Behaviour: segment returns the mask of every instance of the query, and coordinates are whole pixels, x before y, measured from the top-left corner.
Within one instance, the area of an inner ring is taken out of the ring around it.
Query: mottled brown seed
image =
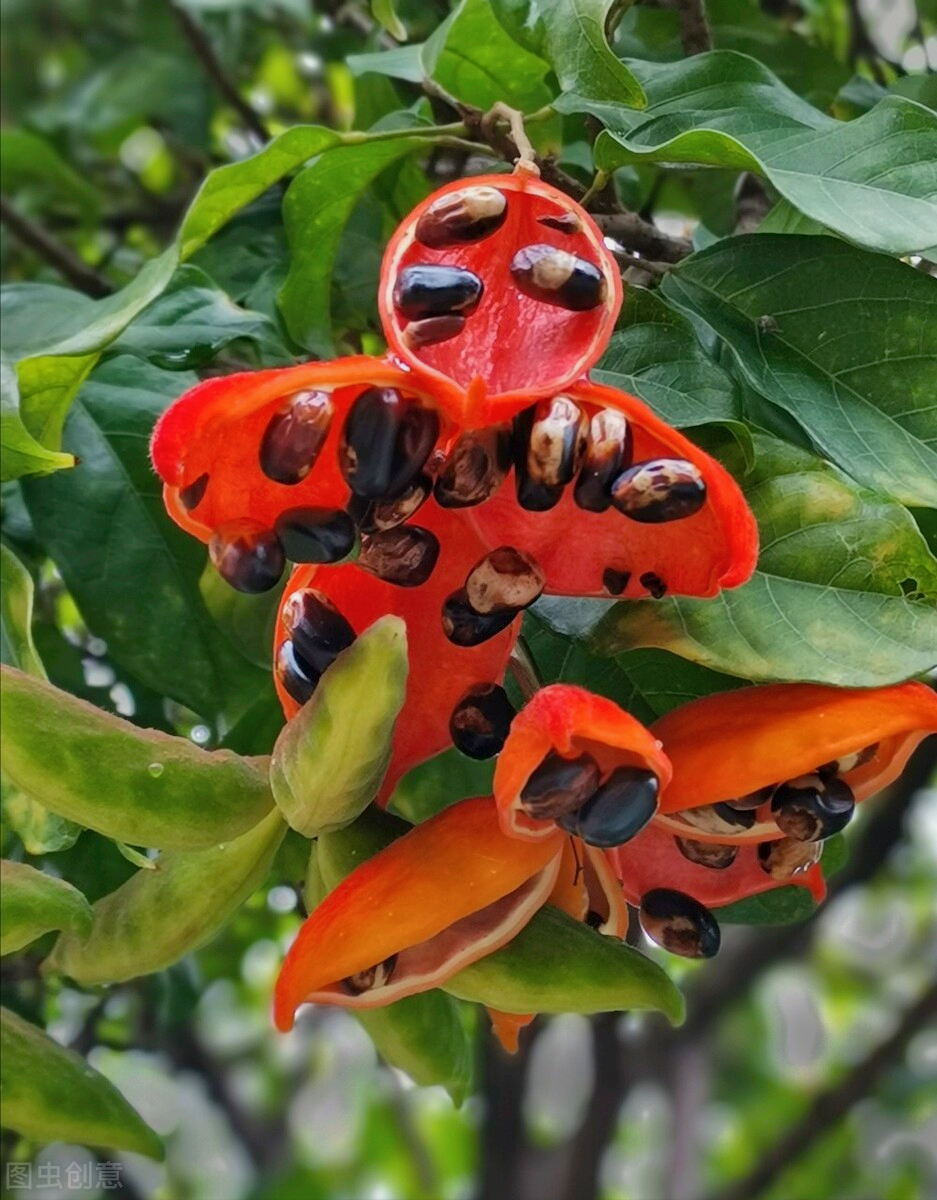
[[[721,936],[718,923],[710,910],[693,898],[677,891],[661,888],[652,890],[642,895],[639,913],[641,926],[648,937],[671,953],[690,958],[710,958],[718,952]]]
[[[535,244],[523,248],[515,254],[510,266],[511,275],[518,289],[527,296],[545,303],[573,311],[587,311],[600,305],[606,300],[607,288],[605,279],[598,267],[575,255],[547,244]]]
[[[464,587],[448,596],[443,603],[441,614],[443,632],[449,641],[460,647],[473,647],[479,645],[493,637],[508,627],[518,614],[510,609],[497,610],[486,614],[477,613],[470,605]]]
[[[209,473],[203,473],[190,484],[179,490],[179,499],[185,509],[190,512],[199,505],[204,497],[209,481]]]
[[[286,560],[282,545],[274,531],[266,529],[256,523],[247,520],[228,523],[213,532],[209,542],[209,556],[218,573],[235,589],[250,594],[262,593],[274,587],[282,576]]]
[[[645,572],[639,578],[640,583],[651,595],[654,599],[660,599],[664,597],[667,591],[667,585],[658,575],[652,572]]]
[[[446,341],[460,333],[465,325],[465,317],[455,314],[449,314],[407,323],[402,333],[402,339],[405,345],[412,350]]]
[[[574,499],[577,505],[587,511],[605,512],[612,503],[611,487],[630,460],[632,440],[630,426],[622,414],[612,409],[604,409],[593,415],[589,425],[588,442],[574,490]]]
[[[497,189],[489,186],[466,187],[448,194],[431,203],[418,220],[414,233],[417,241],[430,248],[441,248],[462,243],[478,241],[496,230],[503,222],[507,214],[507,201],[505,195]]]
[[[806,842],[787,836],[776,840],[760,843],[757,850],[758,860],[761,867],[774,880],[787,880],[802,872],[818,861],[821,851],[820,842]]]
[[[515,453],[516,493],[520,506],[531,511],[546,511],[559,502],[564,488],[576,475],[586,448],[588,432],[588,422],[581,410],[567,397],[561,395],[542,401],[519,415],[515,421]]]
[[[434,488],[435,501],[444,508],[456,508],[474,506],[487,500],[502,483],[511,465],[511,429],[505,425],[467,432],[459,437],[442,467]]]
[[[500,752],[507,737],[515,712],[503,687],[494,683],[482,683],[471,686],[453,708],[449,725],[450,735],[456,748],[471,758],[482,760],[490,758]]]
[[[591,755],[584,753],[574,758],[566,758],[551,750],[528,778],[520,793],[520,803],[524,811],[533,819],[550,820],[578,811],[598,789],[601,777],[598,765]]]
[[[735,835],[754,826],[756,818],[754,812],[736,810],[724,802],[714,804],[684,809],[675,815],[691,826],[704,832],[716,835]]]
[[[384,502],[368,501],[356,496],[351,497],[347,506],[348,515],[362,533],[372,533],[395,528],[411,518],[428,498],[432,490],[432,478],[425,474],[417,479],[402,495],[394,500]]]
[[[537,218],[538,223],[566,234],[574,234],[582,231],[582,222],[575,213],[568,211],[557,215],[545,215]]]
[[[357,565],[383,581],[403,587],[418,587],[428,580],[437,562],[440,550],[440,543],[433,533],[421,527],[405,525],[371,534],[362,534]]]
[[[281,611],[281,624],[293,644],[300,663],[317,676],[328,668],[340,652],[352,644],[355,639],[355,631],[329,598],[312,587],[295,590],[288,596]]]
[[[398,956],[394,954],[378,964],[344,978],[341,982],[342,989],[348,994],[354,996],[385,986],[389,983],[393,975]]]
[[[259,453],[259,463],[264,474],[273,481],[290,486],[300,483],[309,473],[327,438],[333,414],[333,406],[329,394],[319,391],[302,391],[288,397],[268,423],[261,442]]]
[[[772,814],[778,827],[784,834],[803,842],[820,841],[842,831],[852,818],[855,808],[855,799],[851,790],[844,781],[834,776],[823,779],[818,773],[796,779],[777,787],[772,800]]]
[[[724,869],[730,866],[735,860],[739,851],[738,845],[702,842],[675,836],[674,841],[681,854],[690,861],[702,866],[712,869]]]
[[[701,473],[694,464],[682,459],[659,458],[636,463],[623,472],[611,485],[611,502],[617,510],[630,519],[643,523],[662,523],[684,519],[699,511],[706,499],[706,487]]]
[[[778,785],[772,784],[742,796],[723,802],[729,807],[741,812],[756,810],[770,800]]]
[[[531,556],[510,546],[501,546],[490,552],[473,567],[466,579],[465,588],[469,603],[476,612],[487,613],[503,609],[519,610],[528,607],[542,594],[545,583],[545,573]]]

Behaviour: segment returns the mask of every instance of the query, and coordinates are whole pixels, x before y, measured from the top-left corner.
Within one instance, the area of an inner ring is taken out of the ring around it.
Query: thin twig
[[[99,299],[112,293],[113,289],[106,279],[82,260],[68,247],[39,225],[16,209],[4,194],[0,199],[0,217],[16,239],[57,270],[61,276],[79,291],[95,299]]]
[[[185,9],[172,3],[171,8],[183,34],[218,90],[228,104],[236,110],[245,125],[265,144],[269,139],[269,132],[255,110],[241,95],[234,83],[228,76],[211,43],[210,39],[202,28]]]
[[[913,1037],[930,1022],[937,1019],[937,983],[935,983],[906,1011],[894,1033],[865,1058],[836,1085],[818,1094],[802,1117],[763,1155],[749,1174],[719,1194],[718,1200],[753,1200],[776,1182],[792,1164],[798,1161],[860,1101],[868,1095],[882,1073],[901,1058]]]
[[[668,235],[636,214],[628,212],[616,213],[597,213],[591,214],[602,232],[655,261],[674,263],[678,262],[693,252],[693,246],[689,239]]]
[[[678,7],[680,21],[681,41],[684,52],[688,56],[712,50],[712,42],[703,0],[679,0]]]

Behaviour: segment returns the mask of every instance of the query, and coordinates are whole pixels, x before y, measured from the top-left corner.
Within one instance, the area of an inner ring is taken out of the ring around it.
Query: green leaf
[[[290,270],[279,296],[279,305],[291,337],[313,353],[326,357],[334,353],[329,307],[331,278],[340,237],[353,208],[364,190],[385,167],[424,144],[425,139],[414,137],[342,147],[321,156],[298,174],[289,187],[284,202],[284,217],[291,254]]]
[[[0,1087],[3,1097],[3,1125],[42,1145],[56,1140],[109,1149],[121,1149],[141,1153],[160,1161],[165,1156],[161,1140],[109,1080],[88,1065],[80,1056],[58,1044],[37,1028],[5,1008],[0,1010]]]
[[[497,19],[514,40],[534,54],[548,61],[553,68],[563,92],[574,92],[589,99],[610,101],[643,109],[646,102],[644,92],[634,73],[613,54],[606,37],[606,26],[612,7],[621,8],[612,0],[494,0],[492,8]]]
[[[4,663],[18,668],[39,678],[45,678],[46,674],[35,648],[32,637],[32,622],[34,591],[33,580],[27,569],[7,545],[3,543],[0,548],[0,659]]]
[[[205,850],[168,851],[160,855],[153,870],[139,870],[116,891],[94,903],[92,932],[85,939],[63,932],[42,968],[44,973],[63,974],[85,987],[123,981],[164,969],[212,940],[264,880],[287,828],[275,810],[241,836]]]
[[[23,129],[7,128],[0,131],[0,166],[5,190],[11,194],[29,188],[40,204],[75,210],[86,220],[93,219],[100,206],[100,198],[96,190],[60,156],[50,142],[35,133]]]
[[[675,1026],[684,1020],[684,999],[663,968],[617,938],[602,935],[551,906],[544,906],[507,945],[463,969],[446,982],[445,990],[460,998],[508,1012],[581,1013],[648,1009],[663,1012]]]
[[[407,32],[395,9],[394,0],[371,0],[371,13],[375,20],[394,38],[399,41],[406,40]]]
[[[4,665],[2,672],[3,769],[17,787],[55,812],[107,836],[131,844],[173,849],[203,848],[246,832],[270,809],[272,802],[266,775],[267,761],[244,759],[228,751],[206,752],[187,739],[152,730],[143,730],[41,680]]]
[[[630,161],[683,162],[748,170],[764,175],[784,197],[808,216],[853,241],[884,252],[904,254],[937,248],[937,115],[924,106],[900,97],[887,97],[866,114],[849,123],[837,122],[795,95],[765,67],[748,56],[716,50],[675,64],[629,64],[648,92],[648,108],[639,114],[615,97],[565,96],[556,101],[561,112],[590,112],[607,126],[594,146],[596,167],[609,172]]]
[[[0,883],[4,900],[0,909],[0,954],[4,955],[17,951],[50,931],[66,929],[83,938],[90,932],[92,921],[91,907],[83,895],[71,885],[23,863],[4,860],[0,863]]]
[[[567,615],[560,601],[542,602],[537,611],[568,632],[571,617],[579,620],[573,632],[590,633],[589,644],[603,653],[616,654],[635,646],[654,646],[746,680],[808,680],[842,686],[883,686],[926,671],[933,666],[937,627],[933,598],[937,593],[937,563],[905,508],[856,487],[847,478],[808,453],[761,435],[755,437],[756,466],[741,482],[762,534],[759,567],[750,583],[707,601],[680,598],[619,604],[606,611],[591,629],[581,616],[597,610],[581,607]],[[906,591],[931,600],[909,601]]]
[[[937,507],[937,429],[933,408],[933,367],[937,357],[937,285],[925,274],[894,260],[855,249],[835,239],[756,234],[729,239],[691,256],[671,271],[661,287],[668,302],[716,332],[730,346],[744,379],[773,403],[793,414],[819,450],[860,482],[907,504]]]
[[[715,909],[720,924],[775,925],[798,923],[812,916],[818,909],[809,891],[805,887],[787,886],[767,891]],[[841,869],[848,857],[845,838],[840,834],[823,843],[821,861],[824,875],[827,879]]]
[[[47,449],[31,434],[24,423],[20,409],[20,395],[15,373],[5,359],[0,359],[0,479],[4,482],[21,478],[30,474],[48,474],[74,465],[73,455]]]
[[[270,765],[270,782],[277,805],[291,827],[305,836],[313,837],[353,822],[376,795],[389,761],[394,723],[405,699],[408,665],[405,623],[395,616],[385,616],[368,628],[336,660],[323,675],[311,700],[289,721],[276,741]]]
[[[159,481],[152,471],[146,451],[154,422],[167,405],[196,380],[191,374],[163,372],[132,356],[120,356],[103,363],[89,380],[69,415],[64,439],[82,461],[77,469],[49,480],[24,482],[24,496],[38,536],[57,566],[90,629],[105,632],[111,658],[158,693],[174,697],[208,719],[218,720],[223,712],[234,719],[250,699],[247,689],[258,684],[262,675],[228,644],[206,608],[199,586],[206,559],[203,547],[173,524],[165,515]]]

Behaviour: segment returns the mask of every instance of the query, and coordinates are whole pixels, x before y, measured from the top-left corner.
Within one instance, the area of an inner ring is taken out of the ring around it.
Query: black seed
[[[260,445],[259,458],[261,470],[270,480],[287,485],[297,485],[308,475],[328,435],[333,411],[331,399],[327,393],[318,391],[302,391],[289,397],[268,423]]]
[[[403,342],[412,350],[417,350],[424,346],[430,345],[449,340],[461,332],[465,324],[465,318],[457,314],[447,314],[408,323],[403,330]]]
[[[500,752],[508,734],[515,711],[502,687],[493,683],[483,683],[471,686],[453,708],[449,725],[450,735],[456,748],[469,757],[481,760],[490,758]]]
[[[546,215],[537,218],[538,223],[566,234],[580,233],[582,229],[582,222],[575,213],[568,211],[558,215]]]
[[[275,528],[287,557],[295,563],[310,563],[321,564],[338,562],[349,554],[355,543],[355,527],[350,517],[343,510],[322,508],[295,508],[284,511],[277,520]]]
[[[611,504],[611,487],[622,471],[622,467],[630,461],[632,440],[630,427],[623,415],[612,409],[604,409],[595,414],[590,421],[588,443],[574,491],[574,499],[577,505],[587,511],[604,512]]]
[[[802,842],[813,842],[823,840],[841,831],[849,822],[855,810],[855,798],[850,788],[840,779],[832,777],[825,781],[818,774],[799,778],[778,787],[772,800],[772,812],[778,828],[786,835]]]
[[[817,768],[817,773],[824,779],[838,775],[846,774],[871,761],[875,756],[879,748],[879,743],[873,743],[856,752],[844,755],[838,759],[824,764]]]
[[[626,589],[630,581],[631,573],[626,571],[621,571],[611,568],[606,568],[603,572],[602,581],[604,589],[611,595],[617,596],[622,594]]]
[[[415,228],[415,238],[424,245],[434,248],[441,248],[456,244],[477,241],[493,232],[502,224],[507,214],[507,203],[505,195],[496,188],[486,186],[465,188],[448,194],[433,202],[420,217]]]
[[[705,504],[706,488],[701,472],[691,463],[680,459],[659,458],[634,464],[615,479],[611,486],[611,501],[617,510],[631,519],[643,523],[663,523],[686,518],[697,512]]]
[[[503,609],[519,610],[527,607],[542,595],[546,576],[532,557],[510,546],[501,546],[490,552],[473,567],[466,579],[465,590],[470,605],[477,613],[488,613]]]
[[[310,672],[319,675],[328,668],[340,652],[352,644],[356,636],[352,627],[328,598],[313,588],[305,588],[293,592],[284,603],[281,615],[282,625],[293,643],[297,658]]]
[[[420,321],[427,318],[458,314],[465,316],[474,311],[483,293],[483,283],[477,275],[462,268],[444,265],[414,264],[403,269],[398,276],[393,293],[394,304],[403,317],[410,321]]]
[[[551,750],[528,778],[519,796],[522,808],[531,818],[549,820],[575,813],[592,797],[600,783],[599,766],[591,755],[584,753],[575,758],[565,758]]]
[[[758,861],[762,869],[774,880],[787,880],[800,873],[812,865],[818,860],[821,848],[817,842],[806,842],[787,836],[776,840],[760,843],[757,848]]]
[[[630,840],[646,826],[656,812],[659,782],[654,772],[634,767],[623,766],[615,769],[593,795],[577,812],[559,820],[560,827],[577,835],[587,844],[601,848],[609,848],[621,845]]]
[[[494,493],[503,481],[511,465],[511,427],[498,426],[482,430],[466,432],[459,437],[446,460],[435,483],[434,494],[437,503],[444,508],[468,507],[484,502]]]
[[[250,521],[237,521],[225,525],[214,531],[209,542],[209,557],[223,579],[238,591],[254,594],[270,590],[279,582],[285,566],[285,554],[276,533]]]
[[[442,608],[442,623],[445,636],[456,645],[464,647],[471,647],[481,644],[508,627],[517,614],[514,610],[505,609],[483,614],[477,613],[470,605],[464,588],[449,595],[444,602]]]
[[[209,481],[209,473],[203,473],[190,484],[179,490],[179,499],[185,509],[190,512],[197,507],[204,497]]]
[[[740,797],[723,802],[730,808],[740,812],[750,811],[758,809],[771,798],[778,785],[772,784]]]
[[[640,921],[646,935],[669,952],[691,958],[711,958],[718,952],[721,939],[719,925],[711,911],[692,897],[675,890],[661,888],[652,890],[641,896]]]
[[[605,918],[601,914],[594,910],[590,909],[587,913],[585,919],[585,924],[594,929],[599,930],[605,922]]]
[[[368,501],[354,495],[350,498],[347,508],[349,515],[362,533],[371,533],[393,529],[407,521],[419,509],[429,496],[432,489],[432,479],[427,475],[421,475],[403,494],[394,500],[382,502],[376,501]]]
[[[440,544],[434,534],[420,526],[404,526],[362,535],[360,552],[357,562],[358,566],[386,582],[404,587],[416,587],[426,582],[435,567],[440,551]]]
[[[735,835],[754,826],[756,819],[755,811],[741,811],[724,802],[686,809],[674,814],[693,827],[715,835]]]
[[[559,502],[565,485],[571,482],[579,468],[587,441],[587,423],[581,409],[565,396],[558,396],[538,403],[515,418],[515,462],[517,499],[522,508],[532,511],[546,511]]]
[[[599,268],[585,260],[567,252],[546,244],[535,244],[525,247],[516,253],[510,265],[510,272],[519,290],[534,299],[573,311],[591,310],[604,302],[607,292],[606,280]]]
[[[656,574],[652,572],[646,572],[639,577],[641,585],[656,599],[660,599],[665,596],[667,589],[666,583]]]
[[[356,398],[346,419],[339,451],[339,466],[352,491],[365,499],[382,501],[395,499],[407,491],[420,473],[438,436],[439,422],[437,413],[393,389],[368,389]]]
[[[739,849],[738,844],[712,843],[698,841],[675,836],[674,841],[680,853],[690,861],[710,869],[724,869],[732,865],[738,855]]]
[[[341,987],[347,994],[355,996],[384,986],[390,982],[395,968],[398,956],[394,954],[378,964],[347,977],[341,981]]]
[[[310,699],[318,683],[319,674],[312,670],[308,664],[299,660],[292,642],[288,639],[281,643],[277,651],[274,668],[277,678],[290,697],[298,704],[303,705]]]

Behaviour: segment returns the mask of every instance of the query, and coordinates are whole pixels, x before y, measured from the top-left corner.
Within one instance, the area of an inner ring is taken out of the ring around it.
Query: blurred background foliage
[[[709,329],[663,274],[671,262],[759,227],[790,236],[781,253],[796,256],[807,238],[830,228],[863,249],[841,244],[841,277],[860,276],[873,253],[928,249],[855,236],[848,214],[811,216],[811,196],[790,198],[769,170],[767,142],[728,120],[734,143],[695,145],[687,157],[630,144],[626,119],[603,134],[590,104],[590,65],[570,63],[570,18],[612,18],[611,51],[650,94],[695,45],[683,2],[543,4],[554,40],[512,42],[529,5],[487,2],[247,0],[5,0],[2,16],[3,352],[40,366],[19,373],[23,396],[54,395],[51,425],[71,406],[62,447],[88,467],[3,484],[3,540],[35,581],[34,652],[55,685],[141,724],[250,753],[267,752],[282,722],[269,679],[269,630],[276,599],[234,596],[204,572],[204,550],[168,525],[146,457],[146,437],[158,413],[200,375],[289,363],[308,355],[381,349],[375,297],[382,248],[398,220],[436,183],[504,160],[498,149],[435,130],[462,120],[450,97],[481,111],[500,99],[531,114],[564,97],[528,129],[536,147],[581,195],[604,162],[596,210],[629,250],[622,258],[635,289],[601,370],[721,455],[743,478],[751,465],[845,493],[865,524],[858,546],[831,520],[761,570],[787,584],[794,638],[774,653],[808,678],[819,669],[807,626],[837,589],[863,620],[862,599],[887,597],[905,649],[882,666],[859,637],[844,643],[841,683],[920,673],[932,658],[935,526],[926,478],[864,476],[846,447],[811,425],[810,398],[773,394],[731,332]],[[913,1002],[937,971],[937,810],[932,744],[916,756],[903,781],[850,827],[848,864],[831,880],[832,900],[805,923],[731,925],[719,960],[701,967],[666,964],[687,986],[689,1023],[674,1032],[659,1017],[539,1018],[509,1061],[482,1027],[477,1034],[479,1089],[462,1107],[379,1062],[370,1039],[348,1013],[315,1009],[286,1037],[270,1026],[269,991],[296,922],[306,846],[289,835],[264,886],[210,945],[161,973],[102,992],[43,982],[36,971],[51,936],[3,964],[3,1002],[88,1058],[167,1140],[166,1164],[121,1151],[123,1194],[184,1200],[456,1200],[698,1200],[922,1200],[937,1193],[937,1029]],[[709,45],[763,63],[769,82],[722,78],[710,107],[744,112],[756,93],[774,122],[855,121],[892,96],[926,109],[937,103],[937,8],[932,0],[708,0]],[[544,676],[590,683],[647,720],[684,699],[757,677],[718,631],[695,630],[712,652],[692,662],[661,649],[618,650],[623,628],[605,629],[606,657],[573,639],[594,617],[545,607],[524,632]],[[47,867],[95,901],[140,870],[139,854],[41,810],[4,783],[3,855]],[[332,130],[413,131],[413,137],[346,145],[283,180],[323,148],[313,141],[218,220],[186,218],[180,259],[173,238],[209,170],[245,160],[286,129],[309,124]],[[448,754],[418,770],[396,797],[409,819],[487,786],[488,769]],[[104,1195],[102,1186],[39,1186],[97,1158],[77,1145],[32,1143],[4,1133],[5,1163],[32,1162],[41,1197]],[[762,495],[759,521],[783,534],[783,513]],[[28,428],[41,453],[60,454],[55,430]],[[854,568],[850,582],[831,558],[846,543]],[[852,333],[866,347],[877,334],[860,323]],[[818,449],[852,477],[819,463]],[[692,603],[672,619],[695,620]]]

